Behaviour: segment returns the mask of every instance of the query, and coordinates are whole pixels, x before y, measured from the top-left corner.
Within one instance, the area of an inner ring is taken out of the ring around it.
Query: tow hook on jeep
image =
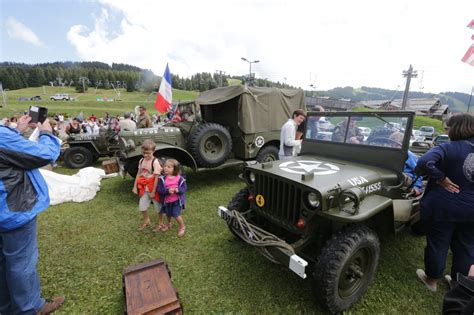
[[[218,206],[218,216],[225,220],[227,223],[239,237],[249,244],[254,246],[267,258],[271,261],[285,265],[292,271],[302,278],[306,278],[305,270],[309,263],[299,256],[295,254],[293,247],[281,239],[270,233],[258,227],[253,225],[246,220],[242,214],[234,210],[230,210],[222,206]]]

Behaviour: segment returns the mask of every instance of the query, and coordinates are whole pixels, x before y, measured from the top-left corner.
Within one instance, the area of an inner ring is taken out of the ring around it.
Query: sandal
[[[171,229],[171,224],[164,224],[162,228],[161,227],[161,232],[166,232]]]
[[[434,285],[428,283],[427,281],[427,277],[425,271],[422,269],[417,269],[416,272],[417,277],[423,282],[428,289],[428,290],[432,292],[436,292],[437,291],[437,287],[436,284]]]
[[[185,229],[186,229],[184,225],[182,228],[181,226],[178,230],[177,236],[179,237],[183,237],[185,234]]]
[[[156,224],[158,225],[152,230],[155,232],[159,232],[163,230],[161,229],[163,229],[165,225],[161,223],[160,224]]]
[[[145,229],[146,228],[151,226],[151,223],[149,222],[145,223],[143,223],[138,229],[138,231],[141,231]]]

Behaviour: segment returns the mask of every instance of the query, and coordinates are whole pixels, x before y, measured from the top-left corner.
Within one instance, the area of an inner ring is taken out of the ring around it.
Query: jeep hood
[[[275,162],[253,165],[248,167],[257,171],[263,171],[269,174],[283,178],[317,190],[323,194],[335,188],[339,185],[342,190],[355,186],[359,186],[363,187],[373,183],[389,181],[391,186],[397,184],[398,175],[394,171],[387,169],[355,163],[344,160],[330,158],[311,155],[303,155],[290,159],[280,160]]]
[[[196,100],[196,104],[201,106],[222,105],[227,107],[226,113],[229,117],[219,117],[223,120],[231,121],[235,120],[234,113],[230,108],[234,106],[238,107],[237,112],[238,116],[239,126],[243,133],[248,134],[269,131],[276,131],[280,130],[282,126],[291,116],[295,109],[306,109],[305,102],[304,91],[300,89],[282,89],[262,87],[248,87],[240,85],[212,89],[201,93]]]

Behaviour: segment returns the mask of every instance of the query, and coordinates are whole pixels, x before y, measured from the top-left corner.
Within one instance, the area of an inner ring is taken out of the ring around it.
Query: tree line
[[[161,79],[150,70],[142,69],[128,64],[116,63],[109,64],[100,62],[60,62],[33,64],[2,62],[0,66],[0,81],[5,89],[13,90],[30,87],[38,87],[46,85],[75,87],[77,92],[86,92],[89,87],[109,89],[118,88],[124,88],[129,92],[140,90],[150,92],[158,90]],[[173,88],[184,90],[204,91],[218,87],[228,85],[228,79],[234,79],[244,83],[246,78],[242,76],[221,75],[202,72],[186,78],[172,73],[172,84]],[[279,82],[275,82],[265,79],[255,79],[249,83],[259,86],[290,88],[290,86]]]

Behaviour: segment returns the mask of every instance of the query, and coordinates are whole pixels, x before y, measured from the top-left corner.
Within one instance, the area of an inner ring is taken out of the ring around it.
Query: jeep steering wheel
[[[380,146],[389,147],[400,147],[403,145],[398,142],[388,138],[378,137],[376,137],[368,141],[368,145]]]

